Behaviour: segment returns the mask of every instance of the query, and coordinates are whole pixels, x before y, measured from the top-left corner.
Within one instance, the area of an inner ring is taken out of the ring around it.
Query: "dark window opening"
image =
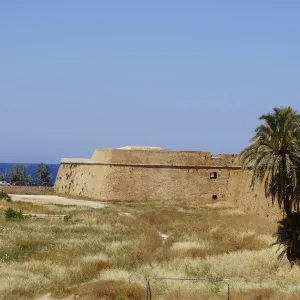
[[[216,179],[217,177],[217,172],[210,172],[210,179]]]
[[[217,200],[218,196],[216,195],[212,195],[212,199],[215,200]]]

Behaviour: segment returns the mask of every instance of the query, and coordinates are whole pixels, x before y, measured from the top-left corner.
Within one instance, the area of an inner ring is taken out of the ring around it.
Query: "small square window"
[[[212,199],[215,200],[217,200],[218,196],[216,195],[212,195]]]
[[[216,179],[217,177],[217,172],[210,172],[210,179]]]

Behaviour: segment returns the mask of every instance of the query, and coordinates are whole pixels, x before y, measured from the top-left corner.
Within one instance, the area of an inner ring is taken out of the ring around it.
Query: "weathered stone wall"
[[[265,217],[273,221],[279,220],[282,216],[282,214],[278,207],[276,202],[273,207],[272,203],[271,198],[265,198],[264,185],[258,182],[255,183],[254,188],[251,184],[252,180],[252,170],[247,170],[245,171],[236,169],[230,171],[230,174],[228,184],[226,190],[225,200],[231,202],[236,206],[249,213]]]
[[[55,192],[64,195],[81,196],[104,201],[136,201],[173,200],[180,199],[184,200],[209,199],[215,194],[218,200],[225,200],[248,212],[274,220],[278,220],[282,215],[276,203],[272,205],[271,199],[265,198],[264,186],[257,182],[254,187],[251,186],[252,170],[242,171],[238,157],[233,155],[224,155],[212,156],[210,152],[151,150],[96,149],[91,159],[62,159],[55,185]],[[217,172],[217,179],[210,179],[210,172]]]
[[[71,169],[70,165],[63,164],[60,171],[55,188],[58,194],[74,195],[83,196],[99,200],[130,201],[169,200],[170,199],[189,199],[212,198],[212,195],[217,195],[218,199],[225,199],[226,186],[229,176],[229,170],[223,169],[213,169],[207,168],[201,169],[163,168],[155,167],[147,168],[143,167],[98,165],[81,165]],[[210,172],[217,171],[218,179],[210,179]]]
[[[113,149],[105,150],[97,149],[93,155],[91,160],[69,160],[63,159],[58,173],[55,185],[55,192],[59,194],[81,196],[106,201],[143,201],[177,199],[198,199],[211,198],[214,194],[221,200],[225,198],[226,187],[228,182],[230,169],[228,168],[232,163],[233,159],[233,155],[213,156],[208,152],[157,151],[133,150],[125,150]],[[217,172],[217,179],[210,179],[210,172]]]
[[[53,187],[27,186],[0,186],[0,191],[3,191],[7,193],[7,194],[11,194],[30,195],[50,195],[54,194],[54,189]]]

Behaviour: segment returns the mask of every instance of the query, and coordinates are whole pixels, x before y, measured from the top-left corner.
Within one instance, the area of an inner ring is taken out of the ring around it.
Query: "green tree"
[[[286,219],[281,221],[289,225],[283,233],[281,224],[278,230],[278,234],[281,235],[277,240],[282,243],[285,239],[286,253],[287,257],[292,264],[300,262],[300,242],[298,238],[300,231],[299,205],[300,199],[300,117],[298,113],[290,107],[285,107],[281,108],[274,108],[272,113],[262,115],[259,119],[265,123],[256,128],[255,134],[251,141],[250,145],[241,152],[241,161],[244,169],[251,167],[253,169],[252,184],[257,181],[264,182],[266,196],[272,198],[272,203],[276,202],[286,215]],[[286,234],[288,238],[283,238],[282,234]]]
[[[10,171],[11,175],[10,178],[11,176],[10,180],[13,182],[19,181],[23,181],[28,182],[30,179],[31,178],[30,175],[27,174],[28,170],[28,166],[24,164],[15,164]]]
[[[31,175],[27,175],[24,177],[24,181],[27,183],[29,183],[33,181],[33,177],[32,179]]]
[[[35,178],[37,182],[41,184],[44,183],[50,183],[51,179],[51,169],[49,165],[42,163],[40,163],[35,171]]]
[[[0,181],[7,181],[8,179],[7,175],[5,173],[1,173],[0,176]]]

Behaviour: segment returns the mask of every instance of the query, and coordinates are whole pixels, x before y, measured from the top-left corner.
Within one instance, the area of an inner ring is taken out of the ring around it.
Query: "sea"
[[[47,164],[50,166],[51,178],[51,183],[54,184],[58,172],[59,166],[59,164]],[[33,163],[21,163],[19,164],[24,164],[28,166],[28,175],[32,175],[31,176],[33,179],[35,176],[35,171],[38,165],[39,164]],[[0,174],[4,173],[13,167],[16,163],[0,163]]]

